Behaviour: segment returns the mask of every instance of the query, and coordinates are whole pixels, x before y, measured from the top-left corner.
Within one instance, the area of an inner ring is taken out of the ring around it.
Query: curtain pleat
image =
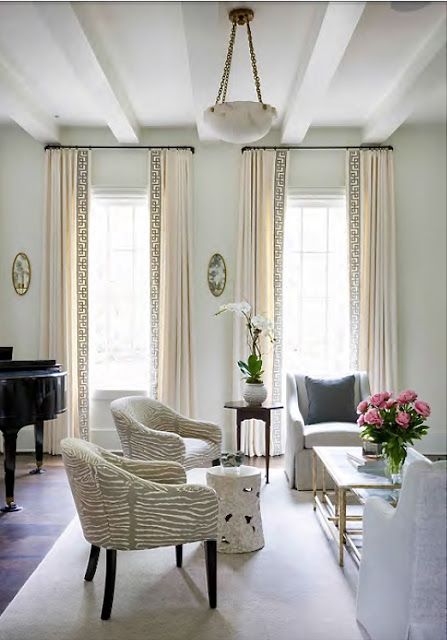
[[[88,436],[87,338],[87,236],[88,196],[88,150],[51,149],[46,151],[46,181],[41,292],[40,341],[40,358],[55,359],[68,372],[67,385],[67,411],[56,419],[45,424],[44,435],[44,451],[55,454],[60,453],[59,441],[66,436]]]
[[[190,150],[151,150],[150,155],[150,184],[151,200],[150,204],[151,248],[151,342],[152,396],[183,414],[193,417],[195,410],[195,397],[192,346],[192,275],[191,270],[192,248],[192,154]]]
[[[350,227],[357,224],[352,217],[357,211],[359,218],[359,272],[355,272],[357,262],[352,260],[353,252],[352,233],[351,238],[351,316],[351,335],[356,343],[358,358],[358,368],[368,371],[372,393],[384,390],[397,391],[397,377],[396,244],[393,155],[391,150],[348,150],[348,172]],[[358,280],[358,293],[353,295],[352,282]],[[353,335],[353,329],[358,323],[358,333]],[[353,301],[358,304],[358,312],[355,305]]]
[[[280,401],[281,388],[282,262],[282,238],[285,195],[287,153],[270,150],[249,150],[243,153],[240,186],[239,229],[236,269],[235,294],[235,302],[246,301],[251,305],[254,313],[261,314],[275,321],[275,332],[277,339],[275,347],[265,345],[263,363],[265,372],[264,381],[269,394],[268,400]],[[248,356],[245,326],[239,317],[235,317],[233,327],[233,398],[240,398],[242,393],[240,373],[236,365],[237,361]],[[265,455],[264,423],[252,420],[243,422],[241,432],[241,447],[248,456]],[[275,455],[283,452],[281,420],[273,415],[271,451]]]

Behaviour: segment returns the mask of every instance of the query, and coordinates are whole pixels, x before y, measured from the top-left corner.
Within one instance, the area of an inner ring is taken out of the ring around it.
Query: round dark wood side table
[[[262,420],[265,424],[265,446],[266,468],[266,483],[269,484],[269,469],[270,447],[270,437],[271,411],[284,408],[282,404],[274,403],[267,403],[257,406],[249,405],[244,401],[230,401],[225,403],[224,408],[236,410],[237,440],[237,449],[241,450],[241,425],[243,421],[251,419]]]

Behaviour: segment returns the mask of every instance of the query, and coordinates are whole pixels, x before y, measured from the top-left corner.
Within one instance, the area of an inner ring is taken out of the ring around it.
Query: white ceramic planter
[[[243,393],[242,394],[244,399],[248,405],[257,406],[261,405],[266,400],[267,396],[267,390],[264,384],[244,383]]]

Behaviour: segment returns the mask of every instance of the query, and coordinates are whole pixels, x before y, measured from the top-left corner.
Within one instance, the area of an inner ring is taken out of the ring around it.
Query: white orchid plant
[[[246,324],[247,334],[247,343],[249,348],[250,354],[246,362],[240,360],[237,364],[242,373],[243,377],[248,384],[262,384],[263,368],[262,355],[260,341],[262,336],[269,339],[271,343],[275,342],[272,322],[264,316],[259,314],[253,315],[251,306],[246,302],[240,302],[238,303],[230,303],[222,305],[215,315],[219,315],[228,311],[240,316],[244,318]]]

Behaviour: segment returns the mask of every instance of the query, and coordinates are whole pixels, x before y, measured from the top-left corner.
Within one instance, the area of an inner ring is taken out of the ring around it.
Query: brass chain
[[[224,68],[215,104],[217,105],[221,100],[223,104],[226,100],[231,67],[232,59],[237,27],[237,23],[235,20],[232,25],[227,53]],[[263,104],[261,91],[260,80],[258,73],[256,59],[251,31],[249,21],[246,22],[247,30],[248,43],[251,61],[253,75],[258,101]]]
[[[218,94],[216,100],[217,105],[222,98],[222,102],[225,102],[230,72],[233,53],[234,44],[236,35],[236,30],[237,26],[236,22],[233,22],[230,37],[224,69],[222,77],[219,88]]]
[[[249,21],[246,22],[247,30],[248,42],[254,79],[258,101],[263,104],[261,92],[260,79],[258,74],[256,58],[254,49],[252,36]]]

